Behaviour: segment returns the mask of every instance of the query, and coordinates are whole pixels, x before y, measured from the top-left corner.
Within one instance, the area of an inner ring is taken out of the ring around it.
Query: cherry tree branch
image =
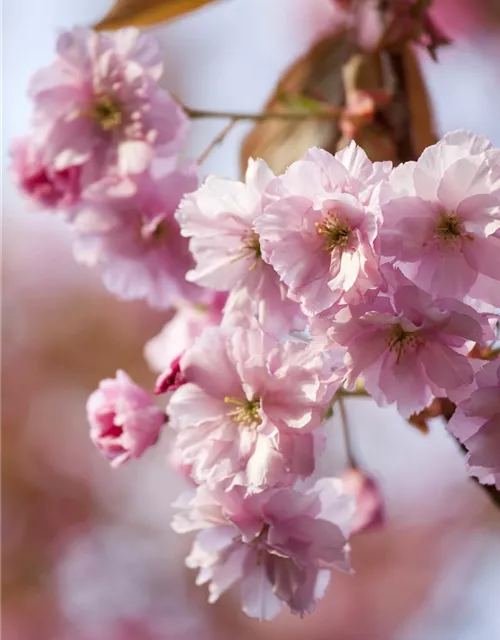
[[[266,111],[258,113],[234,112],[224,112],[207,110],[195,109],[184,106],[184,110],[191,119],[228,119],[234,121],[265,121],[274,119],[279,120],[290,120],[294,121],[311,120],[334,120],[341,116],[341,110],[331,108],[319,110],[309,111],[304,110],[300,111]]]
[[[237,123],[237,120],[232,119],[221,131],[212,141],[199,157],[197,162],[200,166],[207,158],[216,147],[223,142],[226,137],[234,127]]]

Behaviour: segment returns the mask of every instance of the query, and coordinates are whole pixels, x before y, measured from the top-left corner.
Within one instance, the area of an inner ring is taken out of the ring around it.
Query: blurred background
[[[351,546],[355,576],[335,575],[329,590],[314,616],[301,620],[286,613],[263,625],[242,616],[235,593],[227,593],[216,606],[206,604],[206,589],[194,587],[195,575],[182,564],[191,541],[170,531],[171,502],[183,489],[182,482],[167,465],[168,435],[139,461],[113,471],[90,444],[85,417],[85,400],[101,378],[113,376],[118,367],[127,370],[138,382],[150,387],[154,379],[143,358],[143,344],[163,326],[167,315],[148,310],[144,304],[119,302],[105,292],[97,274],[73,263],[70,233],[60,220],[47,214],[32,214],[8,178],[8,147],[12,138],[26,132],[31,109],[25,93],[31,73],[52,59],[58,31],[77,25],[91,25],[109,9],[110,0],[7,0],[3,4],[3,110],[2,171],[3,190],[2,349],[2,628],[5,640],[196,640],[308,638],[317,640],[490,640],[500,637],[500,516],[481,490],[467,479],[459,451],[438,420],[426,436],[408,426],[394,411],[377,409],[363,400],[349,401],[348,411],[358,458],[380,483],[387,502],[388,522],[382,530],[358,535]],[[320,35],[335,27],[332,0],[225,0],[169,25],[154,29],[162,44],[166,62],[165,85],[192,107],[249,112],[262,106],[281,72]],[[500,147],[500,3],[495,0],[436,0],[436,18],[455,44],[440,51],[438,65],[422,52],[422,63],[435,108],[439,132],[465,127],[487,135]],[[250,126],[239,124],[203,166],[206,171],[237,178],[239,145]],[[330,423],[330,448],[322,460],[322,474],[341,473],[344,462],[336,421]],[[221,128],[220,122],[194,124],[188,152],[197,157]]]

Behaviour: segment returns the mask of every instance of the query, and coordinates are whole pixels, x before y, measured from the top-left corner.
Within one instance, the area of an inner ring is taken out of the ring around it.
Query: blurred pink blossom
[[[133,28],[124,29],[111,33],[99,33],[83,27],[60,34],[57,45],[57,59],[49,66],[37,72],[31,81],[30,94],[35,103],[35,136],[38,144],[43,150],[43,161],[58,171],[82,164],[82,179],[86,185],[101,178],[110,170],[126,174],[141,173],[147,169],[156,154],[167,155],[177,151],[184,139],[188,120],[179,104],[157,84],[163,69],[160,52],[155,40]]]
[[[101,268],[105,285],[112,292],[124,299],[146,299],[152,307],[169,308],[184,298],[199,299],[203,294],[202,289],[185,280],[186,272],[194,265],[187,242],[181,235],[174,214],[180,200],[185,193],[196,188],[197,180],[196,166],[190,164],[178,166],[173,159],[156,161],[151,171],[133,179],[108,176],[88,189],[85,202],[75,218],[73,225],[77,235],[74,250],[77,260],[90,266],[97,265]]]
[[[354,534],[380,527],[385,522],[385,508],[383,496],[380,488],[377,482],[372,477],[362,470],[358,468],[350,468],[342,474],[343,487],[346,492],[354,496],[356,500],[356,508],[352,522],[352,533]]]

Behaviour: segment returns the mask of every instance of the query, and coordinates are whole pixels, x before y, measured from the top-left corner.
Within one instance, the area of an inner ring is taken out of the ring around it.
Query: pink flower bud
[[[131,458],[140,458],[145,450],[155,444],[165,420],[165,415],[159,408],[155,406],[149,393],[134,383],[130,377],[123,371],[117,371],[116,379],[106,379],[101,381],[98,389],[91,394],[87,403],[87,414],[90,425],[90,436],[92,441],[114,468],[126,462]]]
[[[352,533],[358,533],[377,528],[383,525],[385,521],[385,508],[382,494],[380,488],[373,478],[360,469],[350,468],[342,476],[343,485],[346,492],[355,496],[356,500],[356,509],[352,523]]]
[[[170,365],[157,379],[155,387],[155,394],[159,395],[165,393],[174,391],[187,382],[181,370],[180,363],[183,354],[182,353],[173,359]]]

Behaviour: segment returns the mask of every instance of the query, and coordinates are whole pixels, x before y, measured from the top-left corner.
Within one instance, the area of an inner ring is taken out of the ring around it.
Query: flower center
[[[240,400],[236,398],[227,397],[223,399],[225,403],[236,405],[236,408],[227,414],[235,423],[241,426],[252,429],[257,427],[261,424],[262,419],[259,413],[260,403],[259,399],[249,400]]]
[[[329,210],[326,216],[322,222],[316,222],[315,224],[318,234],[323,237],[325,244],[325,250],[331,253],[337,248],[347,246],[349,242],[352,229],[350,225],[346,221],[341,219],[333,210]]]
[[[108,96],[105,95],[98,98],[91,109],[91,117],[96,120],[104,131],[108,131],[116,128],[120,126],[122,122],[122,114],[119,104],[114,100]]]
[[[148,221],[145,221],[141,229],[141,235],[143,240],[146,241],[157,242],[168,237],[169,229],[164,215],[160,214]]]
[[[460,222],[455,213],[447,213],[440,216],[436,228],[436,235],[440,238],[447,242],[454,241],[463,235],[463,230]]]
[[[251,266],[250,265],[250,270],[254,269],[257,265],[262,256],[259,238],[258,234],[250,230],[246,230],[242,237],[242,246],[243,248],[241,256],[248,258],[253,258],[253,262]]]
[[[425,338],[419,336],[417,332],[408,332],[399,324],[398,324],[391,327],[387,340],[389,351],[395,351],[397,355],[396,362],[399,363],[403,354],[409,350],[414,350],[425,343]]]

